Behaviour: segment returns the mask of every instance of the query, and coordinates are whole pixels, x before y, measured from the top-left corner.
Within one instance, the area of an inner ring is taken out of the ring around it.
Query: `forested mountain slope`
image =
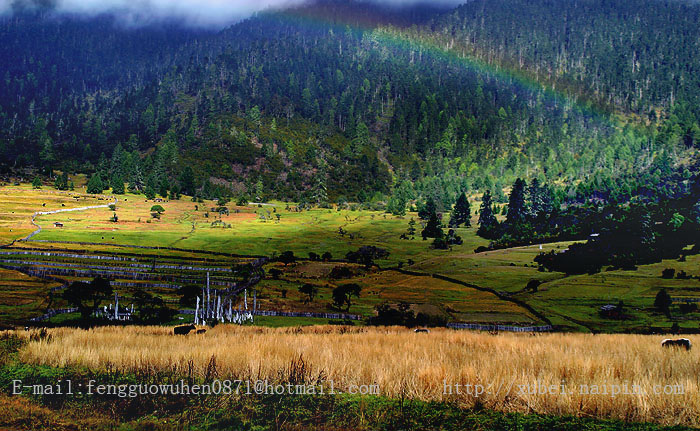
[[[669,108],[679,101],[688,102],[696,114],[700,111],[700,27],[700,6],[696,1],[656,0],[611,1],[607,0],[489,0],[474,0],[437,19],[431,27],[431,32],[472,55],[505,67],[525,70],[537,79],[552,83],[597,102],[631,110],[642,115],[652,115],[658,107]]]
[[[104,185],[125,180],[134,190],[183,191],[192,194],[321,200],[343,198],[361,201],[410,181],[412,197],[434,195],[441,207],[453,201],[458,189],[494,189],[498,200],[502,188],[519,176],[574,186],[580,181],[597,189],[602,197],[629,193],[640,173],[657,181],[671,167],[689,159],[700,139],[697,117],[698,77],[698,5],[682,2],[638,1],[472,1],[452,11],[421,7],[394,11],[358,3],[321,2],[288,11],[263,13],[220,32],[184,29],[174,24],[128,29],[114,24],[109,18],[56,17],[47,12],[1,18],[0,29],[2,64],[0,87],[0,161],[4,170],[33,167],[98,173]]]

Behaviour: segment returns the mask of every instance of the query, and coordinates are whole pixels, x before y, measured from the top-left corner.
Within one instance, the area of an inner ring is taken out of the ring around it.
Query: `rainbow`
[[[402,28],[390,25],[381,25],[367,16],[351,19],[343,19],[342,15],[326,13],[309,7],[273,12],[275,16],[288,20],[291,24],[312,27],[321,30],[329,28],[340,31],[350,30],[354,32],[370,35],[375,41],[394,49],[409,51],[417,51],[422,55],[428,55],[448,64],[466,68],[480,75],[494,79],[509,86],[518,87],[526,92],[540,96],[544,102],[554,106],[566,106],[576,114],[590,120],[601,122],[619,130],[625,127],[631,127],[642,132],[644,125],[617,114],[614,108],[598,101],[595,96],[581,91],[575,93],[558,89],[556,82],[547,83],[530,73],[526,68],[508,67],[501,64],[493,64],[480,59],[465,47],[460,50],[456,49],[452,44],[420,31],[413,34]]]

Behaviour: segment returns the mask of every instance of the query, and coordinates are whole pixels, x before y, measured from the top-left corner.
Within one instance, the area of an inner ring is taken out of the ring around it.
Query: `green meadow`
[[[564,250],[572,243],[554,243],[475,253],[475,249],[490,242],[476,235],[476,227],[456,229],[464,243],[447,250],[436,250],[420,237],[421,222],[415,212],[399,217],[384,212],[338,208],[297,211],[294,203],[274,202],[241,206],[227,204],[229,214],[216,212],[216,201],[194,202],[187,197],[180,200],[147,200],[141,194],[118,195],[115,209],[101,208],[37,216],[36,221],[43,229],[30,242],[16,242],[9,250],[78,250],[84,253],[139,254],[145,262],[197,262],[226,267],[259,256],[274,257],[291,250],[298,260],[286,265],[274,261],[265,266],[268,275],[258,286],[259,308],[284,311],[337,312],[332,306],[332,288],[349,283],[360,285],[361,293],[345,312],[371,317],[378,305],[406,303],[415,313],[423,312],[454,322],[497,323],[522,325],[551,323],[565,330],[610,332],[668,330],[674,322],[687,331],[698,331],[698,312],[682,313],[676,301],[670,318],[653,310],[654,297],[662,287],[674,298],[700,298],[700,278],[664,279],[660,274],[668,267],[695,277],[700,275],[700,257],[690,256],[684,261],[666,261],[629,271],[613,270],[574,276],[540,270],[533,259],[541,252]],[[32,232],[31,214],[40,211],[111,203],[114,197],[86,195],[82,187],[73,192],[57,192],[49,189],[35,190],[25,185],[0,188],[2,198],[0,235],[7,244]],[[10,311],[8,321],[17,322],[40,311],[52,283],[7,269],[0,274],[4,283],[0,296],[0,307]],[[376,260],[372,269],[343,262],[346,254],[363,246],[375,246],[388,250],[388,258]],[[260,318],[257,323],[270,326],[327,323],[324,319],[288,318]],[[57,266],[73,264],[90,265],[90,260],[34,256],[25,259],[39,265]],[[624,304],[623,318],[610,318],[600,315],[600,306]],[[178,297],[173,289],[153,288],[148,290],[174,304]],[[317,293],[312,299],[298,290],[307,283],[317,287]],[[310,261],[309,253],[320,255],[327,252],[333,257],[330,262]],[[417,235],[402,240],[411,219],[416,221]],[[128,299],[140,287],[117,288]],[[331,275],[336,266],[350,269],[341,278]],[[164,210],[159,218],[152,215],[151,206],[160,204]],[[533,279],[541,283],[535,292],[524,289]],[[229,253],[239,257],[231,258],[201,252]],[[167,247],[187,250],[147,249],[137,247]],[[81,279],[80,275],[63,277],[68,281]]]

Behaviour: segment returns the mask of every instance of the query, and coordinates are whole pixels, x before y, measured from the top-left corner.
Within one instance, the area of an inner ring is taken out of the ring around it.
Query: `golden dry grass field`
[[[163,371],[185,372],[192,366],[196,375],[204,376],[214,357],[219,378],[267,380],[271,383],[287,383],[294,366],[302,359],[306,367],[302,377],[307,384],[333,381],[334,389],[344,391],[354,385],[377,385],[382,396],[455,402],[462,407],[481,406],[499,411],[541,413],[695,426],[700,425],[700,350],[661,349],[662,336],[565,334],[529,335],[479,333],[438,329],[424,335],[402,328],[315,327],[278,329],[220,325],[201,335],[174,336],[171,329],[162,327],[108,327],[86,330],[62,328],[50,330],[51,337],[30,342],[19,351],[22,362],[62,367],[76,365],[96,370],[109,369],[142,374]]]

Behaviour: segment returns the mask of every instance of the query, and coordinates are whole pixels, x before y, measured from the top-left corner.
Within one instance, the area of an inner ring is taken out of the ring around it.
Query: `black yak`
[[[191,325],[186,325],[178,326],[174,328],[174,334],[177,335],[186,335],[190,332],[196,329],[196,326],[193,324],[189,324]]]
[[[206,329],[198,329],[197,331],[196,329],[196,334],[202,334],[206,333]]]
[[[692,346],[691,342],[689,339],[685,338],[682,338],[678,339],[666,339],[661,342],[662,347],[674,347],[685,348],[686,350],[690,350]]]

